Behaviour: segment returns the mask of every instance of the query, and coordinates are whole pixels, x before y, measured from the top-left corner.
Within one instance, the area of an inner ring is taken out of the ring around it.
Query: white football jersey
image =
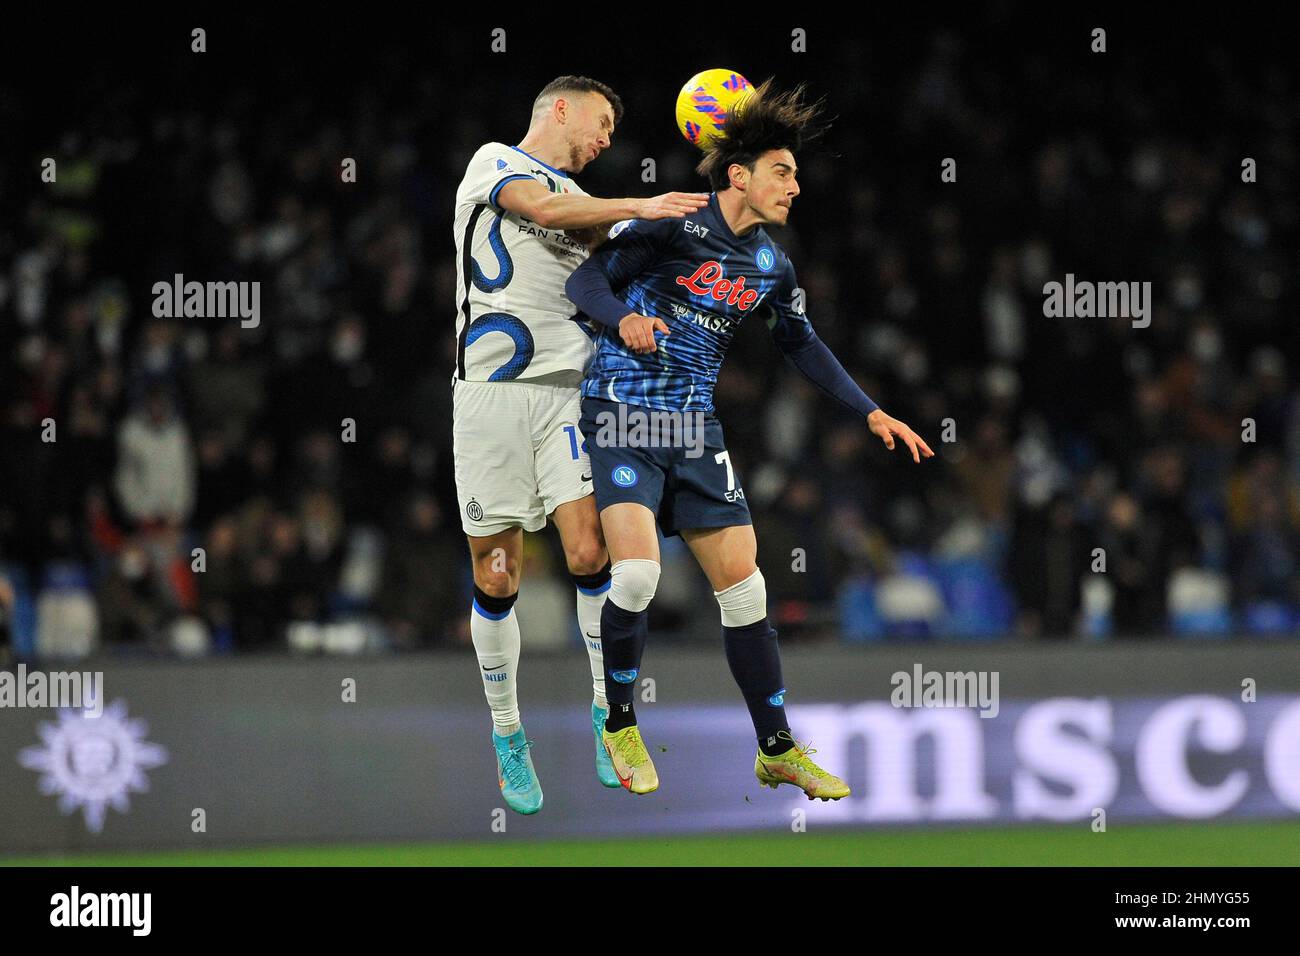
[[[555,193],[586,194],[565,172],[553,168],[514,147],[490,142],[475,152],[457,192],[454,230],[457,255],[457,366],[453,377],[471,381],[545,381],[578,384],[593,353],[593,337],[586,324],[571,319],[578,311],[565,294],[566,279],[589,256],[588,248],[557,229],[546,229],[496,205],[499,190],[512,179],[533,178]]]

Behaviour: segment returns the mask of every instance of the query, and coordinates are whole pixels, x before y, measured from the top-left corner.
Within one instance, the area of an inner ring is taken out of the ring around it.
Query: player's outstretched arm
[[[807,379],[823,391],[857,413],[865,416],[869,429],[883,441],[888,449],[894,450],[896,434],[911,449],[914,460],[919,463],[922,453],[926,457],[933,457],[933,452],[925,442],[905,423],[890,416],[861,390],[827,346],[807,327],[807,338],[797,346],[792,346],[779,337],[778,344],[791,362]]]
[[[812,384],[867,420],[869,429],[881,439],[889,450],[895,449],[895,435],[902,439],[912,451],[915,462],[919,463],[921,455],[933,458],[933,451],[909,426],[885,413],[857,384],[830,350],[816,334],[804,310],[793,267],[787,260],[778,290],[771,303],[771,314],[768,323],[774,342],[787,358]]]
[[[673,192],[647,198],[604,199],[577,194],[553,193],[534,179],[522,178],[507,182],[497,193],[497,204],[543,227],[568,230],[589,228],[626,219],[642,219],[651,220],[683,217],[707,205],[708,194]]]

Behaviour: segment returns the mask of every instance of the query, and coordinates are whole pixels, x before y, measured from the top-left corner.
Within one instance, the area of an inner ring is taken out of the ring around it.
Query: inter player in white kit
[[[597,774],[604,786],[620,786],[599,736],[607,714],[599,619],[610,581],[610,567],[594,503],[590,466],[580,431],[580,384],[593,351],[594,334],[565,295],[565,282],[612,222],[629,218],[658,219],[684,216],[704,206],[704,194],[671,193],[647,199],[600,199],[588,196],[571,178],[608,147],[623,106],[606,85],[584,77],[564,76],[549,83],[535,99],[529,130],[520,144],[487,143],[473,155],[456,195],[455,236],[457,251],[457,361],[453,379],[453,433],[456,480],[462,521],[471,552],[474,581],[471,633],[492,717],[499,786],[509,806],[522,813],[538,812],[543,798],[520,717],[516,688],[521,633],[513,607],[519,590],[522,531],[540,531],[550,517],[558,529],[577,594],[577,620],[589,655],[594,692],[591,712]]]

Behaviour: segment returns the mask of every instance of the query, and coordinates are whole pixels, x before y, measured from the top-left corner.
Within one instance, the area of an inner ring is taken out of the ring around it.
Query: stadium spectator
[[[154,384],[149,387],[138,407],[124,418],[118,430],[118,453],[114,487],[121,507],[134,526],[147,529],[160,527],[175,528],[183,526],[190,516],[195,500],[195,467],[193,450],[187,426],[176,414],[172,398],[164,385]]]

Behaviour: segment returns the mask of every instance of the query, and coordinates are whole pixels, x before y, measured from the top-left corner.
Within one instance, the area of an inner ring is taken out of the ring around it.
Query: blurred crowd
[[[742,329],[718,384],[718,414],[753,513],[774,618],[786,639],[1007,638],[1069,639],[1300,633],[1300,392],[1292,385],[1297,287],[1297,94],[1293,72],[1209,49],[1193,83],[1124,67],[1065,70],[1045,51],[1004,56],[934,30],[916,60],[869,55],[846,39],[807,73],[836,119],[823,144],[800,155],[802,194],[780,239],[793,258],[814,326],[874,399],[925,437],[938,456],[915,466],[786,368],[761,326]],[[348,96],[332,95],[287,64],[230,75],[192,100],[154,95],[124,72],[99,76],[94,116],[44,121],[45,137],[0,155],[0,621],[20,655],[77,656],[99,648],[197,654],[277,648],[349,651],[468,644],[469,576],[452,477],[450,414],[455,279],[451,227],[454,187],[478,144],[522,137],[532,93],[552,76],[534,63],[507,97],[490,78],[448,99],[441,77],[474,69],[471,55],[450,44],[435,65],[395,48],[373,56]],[[606,77],[629,104],[613,149],[580,180],[596,196],[701,187],[669,122],[676,87],[695,68],[667,59],[652,81],[615,67]],[[529,536],[519,614],[530,646],[578,647],[571,586],[551,533]],[[681,640],[716,640],[717,606],[681,543],[668,541],[652,626]],[[1153,283],[1153,320],[1043,317],[1043,285],[1069,273],[1086,280]],[[152,285],[185,280],[261,282],[261,321],[154,317]],[[0,94],[0,119],[33,128],[17,89]],[[40,158],[57,158],[57,181],[37,184]],[[357,159],[357,183],[340,181],[341,158]],[[642,158],[657,158],[657,183],[641,182]],[[1259,181],[1242,182],[1243,158],[1256,160]],[[940,181],[943,158],[956,159],[956,182]]]

